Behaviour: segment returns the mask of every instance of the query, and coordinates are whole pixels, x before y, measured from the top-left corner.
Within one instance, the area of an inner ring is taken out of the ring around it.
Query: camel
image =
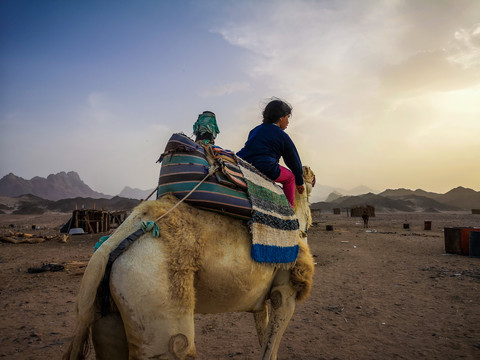
[[[194,341],[194,313],[253,312],[259,342],[262,348],[261,359],[276,359],[280,341],[294,311],[296,303],[305,300],[310,294],[314,269],[314,263],[305,238],[299,236],[299,255],[293,267],[289,269],[271,264],[264,264],[253,261],[250,254],[251,238],[247,222],[223,215],[199,209],[183,203],[157,222],[159,237],[155,237],[148,231],[135,242],[113,263],[110,279],[110,307],[107,316],[100,315],[100,283],[111,251],[129,235],[138,229],[143,221],[153,221],[173,207],[179,200],[172,195],[167,195],[157,200],[144,202],[137,206],[111,237],[93,254],[84,274],[76,303],[77,327],[71,343],[63,359],[85,359],[88,355],[91,336],[97,359],[193,359],[197,356]],[[301,194],[296,193],[295,212],[304,235],[311,222],[308,199],[314,182],[314,174],[308,167],[304,167],[305,191]]]

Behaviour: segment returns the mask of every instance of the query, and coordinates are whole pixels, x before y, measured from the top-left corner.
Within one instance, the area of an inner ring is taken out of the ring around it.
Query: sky
[[[287,132],[296,145],[303,163],[313,169],[317,178],[317,194],[329,186],[348,190],[363,184],[377,193],[386,189],[406,188],[444,193],[460,185],[480,192],[480,0],[286,0],[124,1],[1,0],[0,5],[0,178],[11,173],[28,180],[36,176],[44,177],[63,171],[76,171],[93,190],[112,195],[118,194],[125,186],[147,190],[157,186],[160,165],[156,162],[171,135],[180,131],[191,137],[193,124],[203,110],[215,111],[220,132],[215,144],[234,151],[241,149],[251,129],[261,123],[261,112],[272,96],[284,99],[294,107]]]

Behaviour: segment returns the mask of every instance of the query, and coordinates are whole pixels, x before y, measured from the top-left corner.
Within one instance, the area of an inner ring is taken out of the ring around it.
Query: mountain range
[[[60,199],[80,197],[103,198],[109,198],[113,197],[93,190],[81,180],[80,176],[74,171],[67,172],[62,172],[55,174],[50,174],[47,178],[35,177],[30,180],[26,180],[11,173],[0,179],[0,196],[6,196],[13,197],[28,194],[34,195],[44,199],[55,201]]]
[[[101,193],[93,190],[81,180],[80,176],[74,171],[68,172],[60,172],[56,174],[50,174],[47,178],[35,177],[30,180],[24,179],[11,173],[0,179],[0,196],[5,196],[14,197],[22,195],[29,194],[48,200],[55,201],[63,199],[83,197],[81,198],[87,198],[100,199],[98,198],[109,199],[114,196]],[[145,199],[154,190],[142,190],[126,186],[117,196],[125,198],[138,199]]]
[[[92,204],[96,202],[97,208],[106,207],[112,209],[122,202],[124,207],[130,206],[126,199],[138,200],[145,199],[151,194],[153,189],[149,190],[134,189],[126,186],[118,196],[107,195],[93,190],[81,180],[80,176],[74,171],[50,174],[47,178],[35,177],[30,180],[26,180],[11,173],[0,179],[0,196],[7,197],[20,197],[24,203],[24,208],[29,202],[32,207],[38,202],[39,209],[46,209],[58,211],[71,211],[73,206],[86,202]],[[419,189],[415,190],[403,189],[389,189],[377,194],[367,187],[363,186],[342,193],[343,190],[317,184],[323,190],[334,190],[326,196],[326,201],[314,202],[311,207],[328,211],[334,208],[350,208],[357,205],[369,204],[375,207],[377,211],[454,211],[476,209],[480,208],[480,192],[462,187],[457,187],[444,194],[429,192]],[[0,200],[0,211],[2,205]]]
[[[462,187],[457,187],[444,194],[429,192],[419,189],[415,190],[403,189],[389,189],[377,194],[369,193],[356,196],[344,196],[335,191],[327,197],[327,201],[312,203],[312,209],[321,209],[325,211],[330,211],[334,208],[350,208],[367,204],[375,207],[378,212],[401,211],[409,212],[420,211],[432,212],[443,211],[453,211],[468,210],[480,208],[480,193],[471,189]]]
[[[320,184],[316,184],[314,193],[312,195],[312,201],[328,201],[329,196],[333,193],[337,194],[340,196],[354,196],[369,193],[379,193],[375,190],[363,185],[358,186],[351,189],[347,189]]]
[[[118,196],[126,198],[137,199],[146,199],[151,194],[154,189],[148,190],[142,190],[137,188],[133,188],[126,186],[125,186],[123,190],[118,194]]]

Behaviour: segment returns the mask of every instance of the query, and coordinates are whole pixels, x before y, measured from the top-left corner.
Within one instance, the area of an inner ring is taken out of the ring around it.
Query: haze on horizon
[[[242,147],[250,130],[260,122],[262,108],[272,96],[283,98],[293,105],[293,116],[287,131],[296,144],[304,164],[311,166],[317,176],[317,184],[347,189],[363,185],[379,192],[388,188],[408,188],[443,193],[459,186],[480,190],[480,0],[417,1],[413,0],[335,1],[298,0],[260,1],[207,0],[203,1],[91,1],[74,2],[21,0],[7,0],[0,3],[0,178],[11,172],[26,179],[66,171],[76,171],[93,190],[117,195],[125,186],[151,190],[158,181],[159,165],[155,163],[173,132],[192,134],[192,126],[200,112],[210,110],[216,112],[219,128],[218,145],[236,151]]]

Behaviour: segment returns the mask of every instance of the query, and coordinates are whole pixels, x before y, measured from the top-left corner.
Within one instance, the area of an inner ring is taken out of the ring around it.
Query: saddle
[[[233,152],[214,145],[196,143],[183,134],[173,134],[158,162],[162,162],[157,193],[157,199],[167,193],[171,193],[193,206],[242,219],[247,220],[252,236],[252,258],[259,262],[266,263],[283,264],[288,267],[293,265],[298,255],[299,223],[281,187],[267,177],[250,164],[235,156]],[[208,175],[210,168],[216,164],[218,168],[213,175]]]
[[[247,193],[247,187],[237,163],[234,153],[217,146],[198,144],[183,134],[176,133],[172,135],[164,151],[157,162],[161,162],[161,166],[157,192],[157,199],[167,193],[172,193],[179,199],[184,197],[208,175],[211,166],[218,165],[218,169],[213,175],[208,177],[197,189],[186,198],[185,202],[200,208],[247,220],[251,220],[251,206]]]

